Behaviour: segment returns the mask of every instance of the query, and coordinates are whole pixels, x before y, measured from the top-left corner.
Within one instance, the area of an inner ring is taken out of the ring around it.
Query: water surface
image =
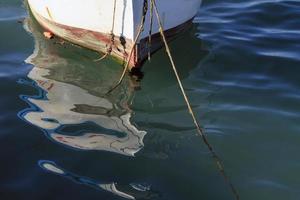
[[[40,28],[28,15],[21,1],[1,0],[0,5],[0,77],[1,81],[0,116],[0,142],[1,146],[0,197],[5,200],[32,199],[151,199],[163,200],[206,199],[233,199],[227,186],[218,172],[209,153],[196,132],[181,95],[166,55],[162,49],[143,68],[144,76],[141,81],[134,77],[126,76],[124,83],[109,96],[104,94],[117,81],[122,70],[119,64],[110,59],[99,62],[92,61],[99,56],[91,51],[68,44],[63,44],[57,39],[48,41],[43,39]],[[268,0],[223,1],[205,1],[194,22],[194,27],[170,44],[186,89],[199,120],[215,149],[222,158],[228,174],[239,191],[242,200],[261,200],[300,199],[300,160],[297,155],[300,150],[299,102],[300,96],[299,61],[300,27],[298,21],[300,14],[300,1]]]

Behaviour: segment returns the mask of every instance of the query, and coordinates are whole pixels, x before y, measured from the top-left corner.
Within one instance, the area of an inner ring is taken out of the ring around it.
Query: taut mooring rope
[[[140,36],[140,35],[144,29],[144,27],[146,16],[148,9],[148,0],[144,0],[143,6],[143,10],[141,22],[139,26],[137,34],[134,40],[134,42],[130,51],[130,53],[127,59],[127,61],[121,76],[117,84],[109,90],[106,94],[109,94],[111,92],[121,84],[126,73],[128,69],[130,62],[131,59],[135,48],[137,43]]]
[[[168,56],[178,83],[182,94],[187,105],[190,114],[193,120],[193,122],[196,127],[198,133],[207,147],[215,161],[219,171],[230,188],[236,200],[240,199],[239,195],[235,187],[230,180],[230,179],[225,172],[224,166],[221,159],[214,150],[212,146],[209,142],[206,135],[205,135],[196,118],[191,105],[187,96],[180,78],[175,64],[168,44],[165,36],[163,27],[159,13],[156,4],[155,0],[150,0],[151,6],[151,13],[154,10],[157,18],[159,27],[159,31],[165,46],[166,52]],[[112,91],[120,85],[125,75],[129,65],[131,57],[132,57],[133,51],[141,34],[143,30],[146,16],[148,9],[148,0],[144,0],[143,13],[140,25],[132,47],[125,67],[121,76],[117,84],[109,90],[106,94],[110,93]],[[149,14],[151,15],[151,30],[152,28],[152,18],[153,14]],[[150,37],[148,41],[151,41]]]
[[[159,26],[159,30],[165,46],[166,51],[172,66],[173,70],[178,82],[181,91],[188,108],[189,112],[191,115],[194,123],[197,129],[198,134],[199,134],[209,150],[215,160],[216,163],[219,171],[224,178],[226,182],[229,186],[236,200],[240,200],[239,195],[237,191],[234,186],[225,172],[224,166],[221,160],[221,159],[214,150],[212,146],[209,142],[206,135],[205,135],[196,118],[188,98],[186,94],[182,83],[178,73],[168,44],[165,36],[163,26],[161,22],[161,20],[156,4],[155,0],[150,0],[152,5],[154,8],[155,12],[158,22]]]

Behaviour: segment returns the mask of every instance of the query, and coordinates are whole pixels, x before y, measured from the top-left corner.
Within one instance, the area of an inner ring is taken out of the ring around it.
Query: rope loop
[[[143,7],[142,18],[138,29],[137,34],[135,38],[131,49],[128,58],[127,56],[127,61],[122,73],[122,74],[119,80],[116,85],[111,88],[106,94],[108,94],[110,93],[118,87],[122,82],[128,69],[130,62],[131,59],[133,55],[134,50],[140,37],[140,36],[144,29],[144,27],[147,11],[148,13],[148,0],[144,0]]]
[[[150,0],[150,20],[149,43],[150,46],[152,32],[153,12],[155,12],[159,27],[159,31],[163,42],[165,47],[166,52],[169,58],[171,64],[179,86],[189,112],[192,118],[194,124],[197,130],[198,135],[200,136],[210,152],[220,173],[230,188],[236,200],[240,199],[239,195],[235,187],[230,180],[230,179],[225,172],[225,168],[221,159],[214,150],[212,145],[209,142],[206,135],[204,133],[197,120],[192,107],[189,100],[188,96],[187,96],[179,75],[172,55],[166,38],[161,20],[157,6],[155,0]],[[109,90],[106,94],[108,94],[118,87],[121,84],[128,69],[130,61],[132,57],[135,48],[141,33],[143,32],[147,11],[148,13],[148,0],[144,0],[143,5],[142,18],[135,38],[129,56],[127,57],[127,61],[122,74],[117,84]],[[148,59],[150,56],[150,49],[148,53]],[[113,31],[112,32],[112,38],[114,38]],[[113,29],[114,27],[114,20],[113,22]],[[114,10],[115,13],[115,7]]]

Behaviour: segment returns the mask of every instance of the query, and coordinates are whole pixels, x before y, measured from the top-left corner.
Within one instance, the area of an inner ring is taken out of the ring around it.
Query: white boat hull
[[[50,31],[55,35],[79,45],[101,52],[105,52],[110,41],[110,33],[112,29],[114,2],[113,0],[87,0],[83,2],[82,0],[28,0],[29,6],[34,16],[41,25],[46,29]],[[115,46],[112,51],[112,55],[120,59],[127,59],[128,54],[133,44],[133,41],[137,34],[137,27],[139,26],[142,16],[143,0],[116,0],[115,23],[113,31],[115,37]],[[170,1],[164,0],[155,0],[159,10],[166,33],[171,38],[186,28],[191,22],[197,12],[202,0],[174,0]],[[138,46],[135,50],[133,58],[130,61],[130,66],[139,66],[147,56],[148,52],[147,38],[149,34],[150,24],[149,9],[148,11],[144,30],[141,35]],[[159,27],[156,19],[154,16],[152,33],[153,35],[153,42],[151,46],[151,52],[155,51],[161,47],[161,41],[158,34]]]

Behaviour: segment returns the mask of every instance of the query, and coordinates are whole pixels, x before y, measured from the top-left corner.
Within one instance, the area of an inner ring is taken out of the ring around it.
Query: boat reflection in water
[[[46,136],[50,139],[55,142],[74,149],[83,150],[95,150],[106,151],[121,154],[127,156],[133,156],[143,148],[143,139],[146,133],[137,129],[130,121],[132,113],[129,107],[134,95],[135,84],[129,77],[124,82],[124,86],[119,87],[109,95],[104,95],[117,80],[122,69],[119,67],[113,67],[99,66],[99,63],[95,63],[90,59],[92,52],[84,51],[87,55],[80,55],[80,62],[76,55],[76,51],[80,52],[77,47],[68,46],[69,49],[63,49],[67,46],[57,45],[55,40],[46,41],[36,27],[35,22],[28,18],[25,27],[31,32],[35,40],[35,48],[34,53],[25,61],[34,65],[28,76],[33,82],[23,80],[22,83],[29,83],[39,90],[40,94],[36,96],[21,96],[31,107],[20,112],[19,116],[27,122],[42,129]],[[53,161],[39,161],[39,165],[44,169],[49,172],[66,177],[73,180],[78,183],[100,188],[125,198],[134,199],[132,195],[127,194],[118,190],[115,183],[106,183],[100,184],[88,178],[73,174],[59,167]],[[128,184],[127,188],[141,192],[136,185]],[[149,193],[148,188],[142,192]]]
[[[139,130],[131,124],[130,119],[133,112],[129,109],[129,105],[133,97],[134,88],[129,85],[128,80],[126,86],[117,88],[111,95],[104,95],[115,83],[118,79],[119,72],[113,71],[98,70],[98,75],[92,77],[96,80],[91,79],[91,73],[97,70],[93,69],[93,71],[84,66],[84,62],[81,64],[70,58],[59,56],[59,49],[49,42],[44,40],[38,32],[31,31],[35,38],[35,50],[32,56],[27,59],[27,62],[35,65],[27,76],[36,83],[37,88],[41,89],[41,95],[37,97],[26,97],[25,100],[31,105],[31,109],[28,109],[21,113],[22,118],[34,125],[39,127],[45,131],[50,138],[59,143],[74,148],[84,150],[103,150],[123,154],[129,156],[134,156],[143,146],[143,139],[146,133]],[[80,130],[72,133],[68,131],[86,125],[94,126],[97,132],[88,132]]]

